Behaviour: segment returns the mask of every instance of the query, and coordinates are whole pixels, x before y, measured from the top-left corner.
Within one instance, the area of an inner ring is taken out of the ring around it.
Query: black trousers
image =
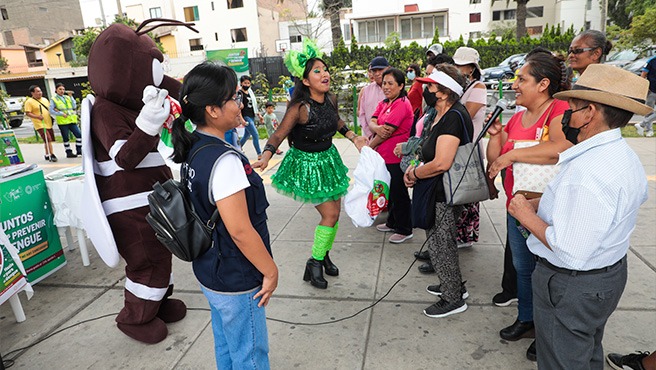
[[[508,235],[506,239],[504,251],[504,262],[502,280],[501,284],[502,288],[502,291],[507,293],[515,297],[517,296],[517,274],[513,264],[512,257],[512,253],[509,244]]]
[[[386,225],[394,230],[397,234],[408,235],[412,234],[411,213],[411,201],[406,187],[403,180],[404,173],[401,171],[400,164],[386,164],[387,169],[391,175],[389,203],[388,207],[389,213]]]

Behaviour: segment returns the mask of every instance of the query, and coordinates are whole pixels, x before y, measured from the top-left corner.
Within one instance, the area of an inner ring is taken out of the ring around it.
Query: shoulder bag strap
[[[552,112],[555,105],[556,99],[554,99],[550,106],[545,118],[542,123],[542,124],[538,130],[541,130],[540,137],[535,139],[542,142],[545,135],[544,134],[544,129],[547,123],[548,122]],[[536,131],[536,135],[537,137],[537,133]]]
[[[37,100],[32,97],[29,97],[32,99],[36,101],[42,106],[46,109],[49,110],[49,107],[44,104],[39,100]]]

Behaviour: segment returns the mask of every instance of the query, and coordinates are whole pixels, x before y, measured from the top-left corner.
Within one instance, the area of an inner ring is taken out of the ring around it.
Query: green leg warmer
[[[336,222],[336,223],[332,229],[332,233],[330,237],[330,241],[329,242],[327,251],[329,251],[332,249],[339,225],[339,222]]]
[[[335,237],[335,233],[336,229],[333,227],[318,225],[315,229],[314,243],[312,249],[312,257],[317,260],[321,261],[324,259],[326,252],[330,250]]]

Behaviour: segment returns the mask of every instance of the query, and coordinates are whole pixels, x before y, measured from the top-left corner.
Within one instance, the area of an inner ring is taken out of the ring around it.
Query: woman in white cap
[[[451,206],[447,204],[442,179],[443,174],[450,169],[459,146],[471,142],[473,135],[473,125],[466,109],[459,101],[466,81],[456,67],[440,63],[429,77],[416,79],[427,85],[424,95],[427,105],[435,108],[434,119],[424,121],[427,133],[421,145],[421,157],[423,164],[408,166],[403,179],[407,187],[413,187],[418,180],[436,180],[434,205],[429,203],[426,207],[435,207],[435,217],[433,224],[426,232],[430,262],[439,279],[440,284],[427,286],[427,292],[441,298],[423,311],[427,317],[438,318],[465,311],[467,307],[465,300],[468,295],[463,282],[459,264],[456,240],[456,228],[455,221],[462,211],[462,206]],[[431,199],[424,199],[426,204]]]
[[[541,198],[529,200],[518,194],[511,202],[508,211],[532,233],[527,242],[530,252],[537,256],[537,265],[532,277],[538,366],[547,369],[602,369],[604,357],[602,342],[606,322],[617,306],[627,282],[627,255],[631,234],[635,227],[639,208],[648,198],[648,185],[644,169],[638,157],[623,138],[620,129],[626,126],[633,114],[645,115],[652,110],[644,104],[649,82],[631,73],[608,65],[590,64],[571,90],[555,94],[556,98],[568,100],[569,106],[562,118],[563,130],[573,146],[559,154],[560,172],[549,184]]]

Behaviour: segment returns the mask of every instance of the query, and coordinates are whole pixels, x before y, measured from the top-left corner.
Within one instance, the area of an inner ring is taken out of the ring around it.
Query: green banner
[[[249,69],[248,52],[246,48],[238,48],[236,49],[210,50],[206,51],[206,56],[208,60],[213,61],[218,61],[223,62],[227,66],[231,68],[238,74],[248,73]]]
[[[29,282],[34,284],[51,274],[66,264],[56,225],[42,170],[36,169],[0,180],[0,193],[2,197],[0,201],[0,220],[2,229],[16,249],[26,270]]]
[[[13,130],[5,130],[0,132],[0,167],[23,163],[24,160]]]
[[[16,263],[8,251],[2,243],[0,243],[0,305],[3,303],[23,287],[26,283],[24,277]]]

